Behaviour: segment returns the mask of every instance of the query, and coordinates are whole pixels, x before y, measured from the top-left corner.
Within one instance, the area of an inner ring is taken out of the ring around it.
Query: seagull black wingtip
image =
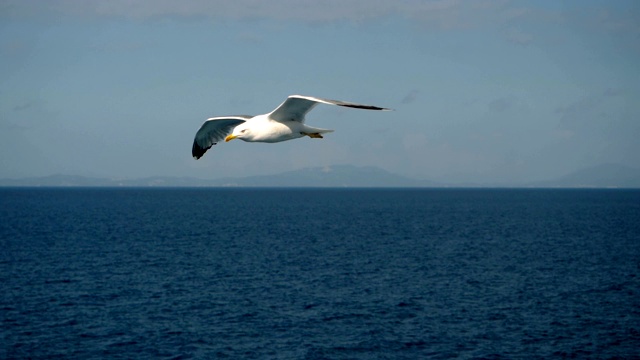
[[[390,109],[376,106],[366,105],[345,104],[337,104],[337,105],[345,107],[360,109],[373,110],[389,111]]]
[[[200,147],[195,141],[192,147],[192,155],[195,160],[197,160],[202,157],[211,146],[204,148]],[[215,145],[215,144],[216,143],[212,144]]]

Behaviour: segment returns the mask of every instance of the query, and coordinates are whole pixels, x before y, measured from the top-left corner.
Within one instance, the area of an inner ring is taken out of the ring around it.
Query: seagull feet
[[[302,135],[309,136],[311,138],[323,138],[323,136],[319,133],[311,133],[301,132]]]

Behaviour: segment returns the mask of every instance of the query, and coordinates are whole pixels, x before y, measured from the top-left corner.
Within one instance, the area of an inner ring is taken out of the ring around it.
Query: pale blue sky
[[[603,162],[640,167],[640,1],[588,1],[428,0],[386,1],[358,0],[296,1],[292,0],[184,1],[60,1],[0,0],[0,178],[67,174],[110,177],[181,176],[212,178],[267,174],[307,167],[340,164],[379,167],[405,176],[444,181],[503,182],[543,180]],[[194,133],[207,117],[238,114],[258,114],[270,111],[291,94],[311,95],[395,108],[394,112],[373,112],[320,105],[306,117],[309,125],[337,130],[322,140],[304,139],[276,144],[254,144],[235,141],[213,147],[200,161],[192,160],[190,151]]]

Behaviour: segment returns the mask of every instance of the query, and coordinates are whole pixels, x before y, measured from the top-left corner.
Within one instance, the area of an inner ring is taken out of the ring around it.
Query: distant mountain
[[[0,186],[44,187],[183,187],[206,186],[216,186],[216,184],[210,180],[184,177],[152,177],[133,179],[104,178],[88,177],[69,175],[53,175],[49,176],[15,179],[0,179]]]
[[[264,186],[269,187],[273,186],[294,187],[431,187],[440,185],[434,182],[417,180],[397,175],[376,167],[359,167],[348,165],[333,165],[335,166],[318,167],[301,169],[273,175],[256,176],[233,179],[226,179],[224,185],[231,186]]]
[[[15,179],[0,179],[0,186],[53,187],[208,187],[429,187],[440,186],[436,183],[412,179],[397,175],[375,167],[359,167],[348,165],[336,165],[334,166],[307,168],[278,174],[237,178],[228,178],[209,180],[186,177],[154,177],[135,179],[115,179],[60,175],[42,177]]]
[[[62,175],[58,174],[49,176],[14,179],[0,179],[0,186],[13,186],[36,187],[71,187],[94,186],[111,186],[112,182],[108,179],[70,175]]]
[[[604,164],[587,168],[570,173],[557,179],[527,184],[531,187],[552,187],[575,188],[640,188],[640,169],[632,168],[617,164]]]
[[[15,179],[0,179],[0,186],[49,187],[530,187],[553,188],[607,188],[611,187],[628,188],[640,188],[640,170],[613,164],[602,165],[577,171],[556,179],[532,183],[495,185],[487,184],[447,184],[409,178],[398,175],[376,167],[360,167],[348,165],[342,165],[308,168],[286,172],[280,174],[208,180],[188,177],[153,177],[134,179],[116,179],[61,175],[55,175],[43,177]]]

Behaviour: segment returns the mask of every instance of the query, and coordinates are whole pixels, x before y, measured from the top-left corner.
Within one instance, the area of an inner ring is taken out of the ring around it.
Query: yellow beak
[[[229,135],[225,138],[225,142],[227,142],[236,138],[238,137],[234,135]]]

